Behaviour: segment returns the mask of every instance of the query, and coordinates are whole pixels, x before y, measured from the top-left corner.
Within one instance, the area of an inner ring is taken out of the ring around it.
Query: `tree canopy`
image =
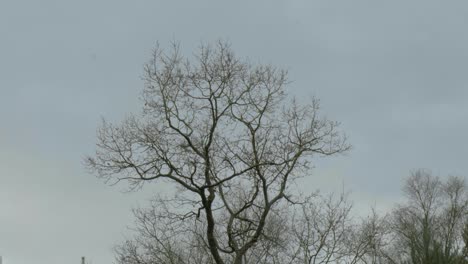
[[[169,53],[157,46],[150,61],[145,67],[145,84],[142,95],[143,111],[141,115],[133,115],[117,125],[104,121],[99,130],[96,155],[87,159],[88,166],[101,177],[112,182],[125,180],[134,188],[148,181],[167,180],[176,186],[177,194],[173,201],[183,204],[183,209],[177,210],[167,206],[166,216],[175,221],[198,221],[196,229],[204,231],[197,235],[215,263],[244,263],[249,251],[262,239],[268,239],[266,231],[284,204],[300,202],[294,200],[295,191],[289,188],[291,183],[300,177],[309,176],[313,157],[339,154],[351,148],[344,136],[338,129],[338,123],[324,118],[319,112],[319,101],[313,98],[306,104],[300,104],[286,93],[287,72],[270,65],[254,65],[235,56],[229,45],[223,41],[214,46],[203,45],[192,60],[182,56],[178,45],[173,45]]]

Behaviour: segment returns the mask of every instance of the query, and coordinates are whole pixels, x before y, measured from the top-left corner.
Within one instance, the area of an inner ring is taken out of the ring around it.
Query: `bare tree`
[[[316,200],[302,205],[298,215],[293,217],[291,229],[292,236],[290,240],[291,246],[295,247],[291,263],[336,263],[340,260],[348,255],[348,246],[345,241],[351,233],[351,226],[349,214],[351,209],[351,205],[347,203],[343,194],[336,202],[332,196]]]
[[[360,263],[371,264],[383,263],[386,258],[382,251],[386,244],[388,239],[386,238],[388,230],[385,226],[385,221],[373,210],[371,215],[359,221],[354,220],[351,214],[351,205],[343,193],[337,198],[332,195],[323,197],[321,195],[314,200],[302,205],[301,209],[301,214],[293,222],[291,230],[293,235],[289,241],[290,247],[295,248],[290,261],[282,263],[313,264],[356,264]]]
[[[392,244],[394,238],[389,223],[387,215],[383,216],[379,216],[374,208],[371,214],[365,219],[354,229],[350,239],[346,242],[351,251],[350,257],[348,257],[346,263],[380,264],[393,264],[400,263],[394,261],[389,251],[389,248]]]
[[[87,158],[87,165],[101,177],[110,182],[126,180],[135,188],[148,181],[165,180],[175,184],[184,196],[185,210],[179,216],[185,218],[204,218],[204,234],[203,238],[215,263],[243,263],[247,253],[264,235],[266,225],[275,210],[292,199],[292,193],[289,189],[290,183],[299,177],[308,175],[312,157],[334,155],[350,149],[344,137],[337,130],[338,124],[320,116],[318,100],[312,99],[308,105],[301,105],[286,96],[287,73],[272,66],[254,66],[235,57],[228,44],[219,41],[216,47],[202,46],[193,63],[182,56],[176,44],[168,54],[157,46],[150,62],[145,67],[146,84],[143,93],[144,112],[139,116],[130,117],[117,126],[104,121],[98,132],[97,150],[95,156]]]
[[[268,264],[333,264],[382,263],[385,258],[380,249],[384,247],[383,242],[385,233],[382,219],[374,213],[363,221],[354,221],[350,215],[351,205],[347,200],[345,194],[338,197],[317,195],[306,200],[302,203],[283,207],[273,212],[266,222],[262,237],[244,256],[243,263]],[[116,247],[117,260],[119,264],[148,264],[152,263],[173,264],[195,264],[214,263],[209,253],[209,248],[205,241],[204,226],[203,219],[192,221],[184,221],[178,218],[178,214],[168,211],[167,205],[175,206],[178,202],[173,200],[156,199],[151,202],[150,206],[134,210],[136,220],[133,237]]]
[[[114,248],[118,264],[150,264],[154,263],[167,264],[209,264],[214,262],[205,243],[204,232],[203,232],[206,227],[203,221],[185,221],[181,219],[179,213],[175,213],[168,207],[173,207],[178,205],[178,201],[159,198],[153,199],[148,207],[135,209],[132,211],[135,218],[135,223],[132,229],[133,236]]]
[[[467,263],[463,257],[463,228],[468,210],[467,186],[463,179],[458,177],[450,177],[444,182],[425,170],[416,170],[407,180],[403,189],[408,201],[400,206],[393,212],[393,224],[392,228],[396,238],[394,249],[397,256],[393,259],[402,263],[421,264],[442,263],[447,264],[454,263]]]

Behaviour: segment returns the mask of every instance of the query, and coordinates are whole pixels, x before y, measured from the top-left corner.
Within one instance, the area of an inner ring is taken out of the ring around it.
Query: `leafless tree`
[[[177,44],[167,54],[157,46],[150,62],[145,67],[145,85],[142,95],[144,110],[141,115],[129,117],[117,126],[104,121],[98,132],[97,150],[95,156],[87,158],[87,165],[99,176],[110,182],[127,180],[134,189],[149,181],[166,180],[175,184],[179,193],[184,193],[185,209],[179,216],[186,218],[204,218],[204,234],[202,239],[206,244],[215,263],[243,263],[248,252],[259,240],[263,239],[266,225],[276,209],[293,199],[289,184],[299,177],[308,175],[313,157],[334,155],[350,149],[344,137],[337,129],[338,124],[320,116],[318,100],[314,99],[304,106],[286,96],[287,73],[272,66],[256,66],[235,57],[228,44],[220,42],[214,47],[202,46],[193,63],[181,55]]]
[[[393,211],[393,224],[392,229],[395,234],[395,256],[394,260],[400,263],[422,264],[441,263],[447,264],[454,263],[467,263],[462,257],[464,244],[463,239],[463,229],[468,211],[468,204],[467,187],[465,181],[459,177],[450,177],[444,182],[426,170],[416,170],[406,181],[403,190],[408,200]]]
[[[244,256],[243,263],[268,264],[334,264],[383,263],[384,255],[379,250],[384,247],[382,243],[385,234],[382,220],[374,213],[362,221],[354,221],[350,215],[351,205],[347,200],[345,194],[338,197],[317,195],[306,200],[302,203],[283,207],[275,210],[272,216],[266,222],[262,237]],[[148,264],[152,263],[171,264],[195,264],[214,263],[209,253],[209,248],[205,241],[204,226],[203,219],[192,221],[184,221],[178,218],[178,214],[168,211],[167,205],[176,206],[173,200],[156,199],[148,206],[134,211],[136,221],[133,236],[128,240],[116,247],[117,258],[118,264]]]
[[[150,206],[133,210],[133,214],[135,218],[135,223],[132,229],[132,236],[114,249],[116,255],[117,263],[122,264],[150,264],[154,263],[163,264],[207,264],[214,263],[208,248],[205,244],[204,232],[205,224],[201,221],[186,221],[180,218],[180,214],[174,212],[169,207],[177,206],[179,202],[172,200],[159,198],[151,200]]]
[[[394,262],[389,249],[394,239],[388,220],[387,219],[389,215],[379,216],[374,208],[371,214],[358,225],[354,230],[347,243],[352,253],[345,263],[381,264],[395,264],[400,262]]]
[[[301,206],[299,214],[295,217],[293,217],[291,230],[292,236],[289,243],[295,248],[291,263],[336,263],[340,260],[348,255],[348,246],[345,241],[351,233],[351,226],[349,214],[351,209],[351,205],[347,203],[343,195],[336,201],[331,197],[318,200],[312,201]]]
[[[292,229],[293,238],[289,240],[289,245],[296,248],[295,253],[289,262],[283,263],[312,264],[374,264],[381,263],[386,258],[381,249],[385,247],[387,232],[385,225],[385,221],[373,210],[371,215],[358,221],[354,219],[351,214],[351,205],[347,200],[345,195],[341,194],[337,199],[333,195],[329,196],[321,197],[302,206],[302,214],[293,222]]]

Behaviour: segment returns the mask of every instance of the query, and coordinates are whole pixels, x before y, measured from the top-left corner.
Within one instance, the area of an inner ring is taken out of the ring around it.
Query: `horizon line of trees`
[[[367,217],[356,219],[352,213],[352,205],[344,193],[324,195],[318,193],[306,198],[300,203],[295,203],[277,211],[267,224],[263,235],[251,252],[245,256],[243,263],[267,264],[272,263],[310,264],[314,263],[375,264],[468,264],[468,188],[463,177],[449,176],[444,180],[431,174],[428,170],[419,169],[412,172],[403,185],[404,202],[396,205],[392,210],[380,216],[374,209]],[[132,231],[133,236],[114,248],[117,264],[148,264],[152,263],[173,264],[206,264],[214,263],[204,242],[203,228],[205,224],[201,219],[182,218],[171,209],[180,205],[178,200],[157,197],[151,200],[148,207],[134,209],[135,222]]]

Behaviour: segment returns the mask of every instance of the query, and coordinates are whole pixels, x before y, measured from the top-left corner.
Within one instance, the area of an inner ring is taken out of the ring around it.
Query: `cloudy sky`
[[[468,122],[468,1],[403,0],[383,1],[367,0],[303,1],[126,1],[0,0],[0,252],[6,264],[50,264],[79,263],[82,254],[95,264],[113,263],[111,247],[123,238],[126,226],[133,221],[129,210],[160,190],[156,183],[137,193],[123,193],[124,185],[111,187],[86,172],[82,164],[83,155],[93,154],[96,128],[101,117],[117,121],[128,113],[140,111],[138,95],[142,87],[142,66],[149,58],[154,44],[158,41],[165,47],[172,40],[180,41],[183,52],[190,54],[202,42],[211,42],[221,38],[229,40],[237,55],[255,61],[269,63],[288,69],[292,82],[287,89],[291,94],[302,97],[312,95],[320,98],[324,113],[330,118],[340,121],[354,147],[348,154],[330,159],[317,161],[314,174],[306,179],[306,189],[338,190],[342,186],[351,192],[358,213],[373,205],[384,211],[400,199],[401,180],[414,168],[427,168],[442,176],[450,174],[468,177]]]

